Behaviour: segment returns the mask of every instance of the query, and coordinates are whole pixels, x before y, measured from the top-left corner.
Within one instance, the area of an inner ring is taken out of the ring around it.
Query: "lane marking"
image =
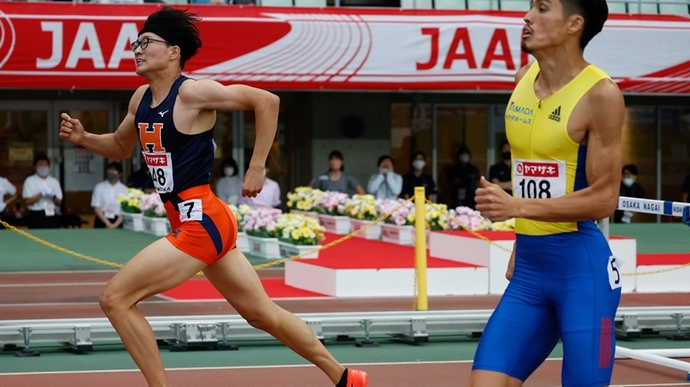
[[[65,287],[74,286],[103,286],[107,284],[107,282],[68,282],[64,283],[43,283],[27,284],[29,283],[21,284],[0,284],[0,288],[10,288],[33,287],[48,287],[67,286]]]

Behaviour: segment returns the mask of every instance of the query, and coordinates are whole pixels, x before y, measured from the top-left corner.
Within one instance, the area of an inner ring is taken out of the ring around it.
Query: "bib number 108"
[[[522,198],[540,199],[544,199],[551,198],[551,183],[547,180],[542,180],[538,181],[533,179],[522,179],[519,183],[520,194]]]

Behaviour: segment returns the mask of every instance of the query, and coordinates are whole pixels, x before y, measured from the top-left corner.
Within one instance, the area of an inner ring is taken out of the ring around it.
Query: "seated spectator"
[[[236,161],[230,157],[223,160],[222,169],[223,177],[216,182],[216,188],[215,192],[217,197],[224,201],[227,204],[237,205],[240,199],[243,182],[241,178],[238,175],[239,170]]]
[[[620,186],[620,196],[636,198],[645,198],[645,192],[643,188],[640,184],[636,183],[636,179],[639,173],[637,166],[630,164],[623,167],[622,172],[622,178]],[[635,212],[627,211],[616,210],[614,213],[614,223],[631,223],[634,213]]]
[[[142,155],[140,161],[140,169],[132,173],[129,177],[128,183],[128,187],[138,189],[147,193],[151,193],[155,192],[155,186],[152,179],[150,175],[150,171]]]
[[[489,181],[500,186],[503,190],[512,195],[512,183],[511,160],[511,151],[509,142],[505,140],[500,144],[501,154],[501,161],[491,166],[489,173]]]
[[[337,150],[333,150],[329,155],[329,170],[325,173],[314,178],[310,184],[311,188],[319,189],[323,191],[336,191],[349,194],[353,191],[359,194],[365,194],[365,191],[354,177],[344,173],[344,161],[342,153]]]
[[[94,188],[92,195],[91,205],[94,209],[96,216],[94,223],[94,228],[121,228],[122,224],[121,207],[117,199],[120,194],[127,194],[128,188],[120,180],[122,173],[122,165],[117,162],[110,162],[106,168],[106,180],[98,183]]]
[[[6,178],[0,177],[0,214],[8,207],[12,208],[11,204],[18,198],[16,187],[11,183]],[[9,195],[7,199],[4,198]]]
[[[62,202],[63,194],[58,180],[50,175],[50,162],[46,155],[37,155],[34,161],[34,166],[37,174],[29,176],[24,182],[22,195],[29,210],[28,225],[29,229],[48,228],[59,228],[59,223],[56,215]]]
[[[394,166],[392,157],[388,155],[384,155],[379,158],[377,163],[378,167],[378,173],[372,174],[367,185],[367,192],[373,195],[378,199],[388,199],[393,200],[397,199],[401,192],[403,183],[402,178],[400,175],[394,172]]]
[[[412,155],[411,170],[403,176],[403,185],[401,194],[404,199],[408,199],[413,196],[415,187],[424,187],[426,198],[435,202],[436,186],[432,176],[424,172],[426,164],[426,157],[424,153],[419,150]]]
[[[271,208],[277,207],[281,204],[280,191],[279,185],[276,181],[269,178],[267,176],[270,171],[269,168],[268,159],[264,171],[265,180],[263,188],[259,194],[254,198],[248,197],[240,197],[240,204],[246,204],[254,208],[258,207]]]

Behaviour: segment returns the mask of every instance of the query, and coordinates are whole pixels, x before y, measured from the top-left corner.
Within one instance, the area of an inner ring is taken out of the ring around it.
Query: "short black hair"
[[[117,172],[121,174],[123,172],[123,168],[121,163],[117,162],[111,162],[106,166],[106,170],[111,169],[111,168],[116,170]]]
[[[50,167],[51,163],[49,159],[45,153],[39,153],[35,155],[34,160],[34,166],[36,166],[37,165],[39,161],[46,161]]]
[[[343,163],[341,166],[340,171],[344,171],[344,159],[342,154],[341,152],[337,150],[334,150],[330,152],[328,159],[330,162],[330,159],[335,158],[340,159]]]
[[[182,10],[166,6],[161,9],[151,14],[146,20],[143,28],[139,31],[139,35],[145,32],[151,32],[160,36],[169,43],[180,48],[180,67],[184,68],[185,63],[196,54],[202,45],[199,30],[195,23],[201,19],[197,14]]]
[[[226,167],[232,167],[234,170],[232,176],[236,176],[238,173],[238,166],[236,162],[233,158],[225,158],[222,163],[221,168],[221,175],[224,175],[223,169]]]
[[[457,156],[459,156],[465,153],[469,154],[471,156],[472,154],[469,148],[466,144],[462,143],[458,148]]]
[[[506,139],[502,140],[499,146],[499,149],[502,149],[505,145],[509,145],[510,147],[509,141]]]
[[[637,176],[639,175],[639,171],[635,164],[629,164],[627,165],[625,165],[622,169],[622,173],[624,173],[627,169],[632,175]]]
[[[608,17],[608,6],[606,0],[561,0],[563,7],[563,16],[566,18],[574,14],[578,14],[582,16],[584,20],[583,30],[580,40],[580,48],[584,50],[586,46],[591,40],[595,36],[601,31]]]
[[[387,159],[390,160],[392,165],[394,166],[394,162],[393,158],[389,155],[383,155],[379,157],[377,164],[377,166],[380,166],[383,161]]]

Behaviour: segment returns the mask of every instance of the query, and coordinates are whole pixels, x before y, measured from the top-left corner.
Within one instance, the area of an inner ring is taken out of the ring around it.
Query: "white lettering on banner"
[[[105,68],[103,56],[95,26],[93,22],[84,22],[79,24],[79,27],[68,57],[68,59],[65,68],[76,68],[77,64],[80,59],[91,59],[95,68],[100,69]],[[88,49],[83,48],[88,44]]]
[[[544,199],[560,197],[566,194],[566,187],[565,161],[547,161],[525,160],[514,160],[514,169],[513,192],[516,197],[521,198]]]
[[[442,68],[448,70],[452,68],[454,62],[458,60],[465,60],[469,69],[477,69],[477,64],[468,28],[462,27],[455,30],[454,36],[452,41],[445,56]],[[516,70],[509,43],[506,28],[496,28],[487,47],[481,66],[482,69],[489,69],[493,61],[503,61],[507,70]],[[430,36],[430,51],[429,60],[424,63],[416,62],[416,69],[420,71],[431,70],[435,68],[439,61],[440,41],[440,28],[421,28],[421,34]],[[520,65],[523,66],[528,63],[528,56],[522,52],[520,59]],[[462,50],[458,52],[461,44]]]
[[[121,59],[133,60],[133,54],[131,50],[130,44],[137,39],[138,33],[137,27],[135,23],[123,23],[120,30],[118,37],[115,44],[107,67],[110,69],[117,69],[120,65]]]
[[[41,28],[43,32],[52,32],[52,51],[51,55],[48,59],[36,58],[36,67],[39,69],[47,69],[57,67],[62,60],[63,46],[63,26],[62,22],[51,22],[41,21]]]

